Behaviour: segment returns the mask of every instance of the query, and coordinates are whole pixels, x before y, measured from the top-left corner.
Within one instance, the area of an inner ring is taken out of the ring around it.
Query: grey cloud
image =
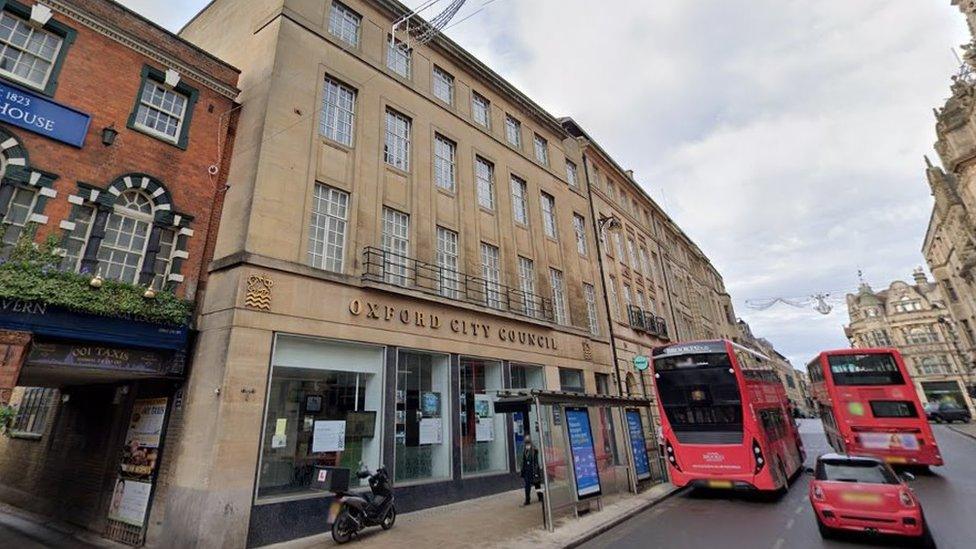
[[[571,114],[625,167],[632,167],[653,197],[665,196],[663,204],[720,268],[740,314],[799,366],[820,349],[847,345],[841,328],[847,317],[842,304],[829,316],[781,307],[759,312],[744,307],[745,298],[806,294],[821,290],[840,292],[852,290],[860,267],[879,288],[896,278],[908,278],[912,268],[923,262],[919,252],[931,202],[922,172],[922,154],[930,154],[935,129],[931,111],[948,94],[948,78],[955,67],[949,48],[967,40],[963,18],[947,0],[932,2],[877,0],[730,0],[721,2],[680,0],[595,2],[582,0],[498,0],[475,16],[446,32],[557,116]],[[160,3],[144,0],[122,2],[175,29],[205,3],[201,0]],[[461,13],[469,13],[485,2],[473,0]]]

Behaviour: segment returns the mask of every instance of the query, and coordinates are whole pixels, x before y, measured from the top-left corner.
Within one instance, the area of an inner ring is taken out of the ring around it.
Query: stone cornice
[[[171,68],[189,77],[215,92],[232,100],[236,99],[239,94],[239,90],[220,81],[180,60],[121,30],[96,19],[83,11],[61,0],[45,0],[45,4],[49,6],[54,11],[72,19],[96,32],[125,46],[161,64],[166,68]]]

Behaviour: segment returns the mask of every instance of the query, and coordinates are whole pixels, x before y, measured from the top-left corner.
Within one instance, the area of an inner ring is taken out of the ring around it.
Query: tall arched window
[[[105,235],[98,250],[98,259],[101,273],[107,278],[134,284],[138,282],[144,259],[153,221],[153,202],[143,191],[136,189],[128,189],[120,194],[116,201],[113,211],[108,217],[105,228]]]
[[[0,242],[0,255],[4,255],[16,244],[36,205],[37,193],[35,189],[27,186],[17,185],[7,181],[6,185],[12,185],[12,191],[5,212],[0,212],[0,223],[2,223],[2,242]],[[5,175],[8,167],[8,160],[5,154],[0,154],[0,180]]]

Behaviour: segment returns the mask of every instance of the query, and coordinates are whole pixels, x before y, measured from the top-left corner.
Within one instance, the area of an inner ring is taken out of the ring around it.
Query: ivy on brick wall
[[[52,236],[40,245],[33,242],[33,229],[25,228],[18,241],[9,252],[7,259],[0,266],[0,299],[18,299],[31,302],[42,303],[78,312],[110,317],[122,317],[169,325],[184,325],[188,324],[193,305],[191,301],[185,300],[168,291],[158,292],[153,299],[144,297],[145,287],[104,279],[100,288],[94,288],[90,285],[91,275],[63,271],[57,268],[63,257],[58,253],[58,239]]]
[[[10,428],[16,415],[16,409],[8,405],[0,404],[0,435],[9,435]]]

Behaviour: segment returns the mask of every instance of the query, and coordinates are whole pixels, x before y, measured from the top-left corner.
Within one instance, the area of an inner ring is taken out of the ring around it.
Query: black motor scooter
[[[392,528],[396,519],[396,514],[392,486],[385,468],[381,467],[372,475],[365,469],[358,472],[356,476],[361,479],[368,479],[371,495],[361,495],[344,492],[337,492],[332,506],[337,506],[330,514],[334,519],[332,523],[332,536],[336,543],[345,543],[368,526],[380,526],[385,530]]]

